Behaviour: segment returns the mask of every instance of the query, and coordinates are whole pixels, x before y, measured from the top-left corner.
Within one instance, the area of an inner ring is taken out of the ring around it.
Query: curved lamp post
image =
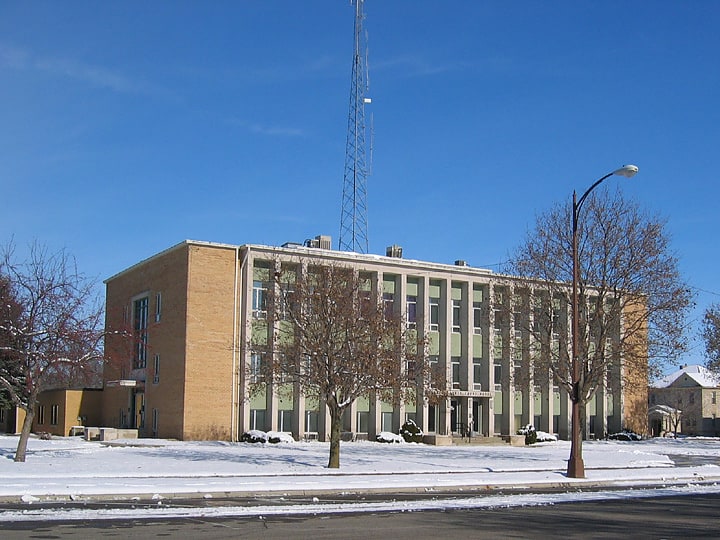
[[[578,291],[579,270],[578,257],[578,242],[577,238],[579,215],[582,206],[590,193],[607,178],[614,175],[623,176],[629,178],[635,175],[638,171],[638,167],[634,165],[626,165],[600,178],[578,199],[574,190],[573,193],[572,246],[573,267],[572,284],[572,377],[573,389],[571,397],[572,403],[572,427],[570,456],[568,461],[567,476],[573,478],[585,478],[584,463],[582,457],[580,415],[580,405],[581,363],[578,358],[578,336],[579,332]]]

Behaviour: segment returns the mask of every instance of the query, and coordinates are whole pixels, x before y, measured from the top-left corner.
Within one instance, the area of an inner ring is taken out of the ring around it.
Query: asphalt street
[[[419,512],[395,512],[364,514],[292,515],[260,517],[210,519],[199,517],[165,520],[159,519],[65,522],[32,522],[0,523],[0,537],[9,540],[33,538],[50,538],[75,539],[102,538],[152,539],[161,538],[199,538],[214,540],[235,538],[296,539],[381,539],[393,538],[418,540],[444,538],[577,538],[590,539],[629,538],[638,539],[685,538],[720,538],[717,518],[720,495],[696,495],[634,499],[611,500],[536,506],[467,510]]]

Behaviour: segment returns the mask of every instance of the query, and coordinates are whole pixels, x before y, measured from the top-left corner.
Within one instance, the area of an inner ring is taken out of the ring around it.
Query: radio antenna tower
[[[361,253],[368,253],[367,192],[367,180],[370,170],[366,155],[365,105],[371,103],[371,99],[365,96],[368,89],[367,56],[367,36],[363,31],[363,10],[364,0],[350,0],[355,7],[354,42],[354,49],[345,160],[339,242],[339,249]]]

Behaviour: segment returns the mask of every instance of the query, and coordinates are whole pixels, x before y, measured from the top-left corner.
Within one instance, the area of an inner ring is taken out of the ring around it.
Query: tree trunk
[[[26,413],[16,451],[14,462],[25,462],[26,456],[27,445],[35,414],[35,407],[33,406],[25,410]]]
[[[340,446],[341,438],[342,416],[342,409],[328,405],[331,417],[330,446],[328,468],[340,468]]]

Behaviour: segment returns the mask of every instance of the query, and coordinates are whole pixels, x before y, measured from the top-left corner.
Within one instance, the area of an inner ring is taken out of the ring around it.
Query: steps
[[[456,436],[452,436],[452,444],[458,446],[487,445],[507,445],[509,441],[505,441],[502,437],[496,436],[472,436],[472,438]]]

